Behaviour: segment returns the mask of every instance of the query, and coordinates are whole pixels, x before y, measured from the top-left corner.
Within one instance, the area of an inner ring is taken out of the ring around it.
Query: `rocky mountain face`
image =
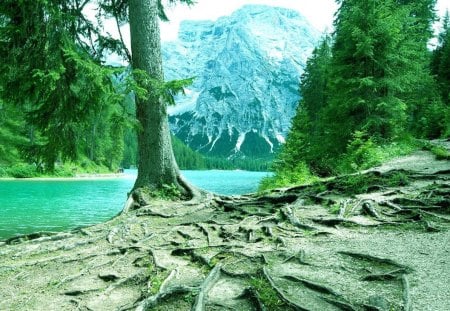
[[[256,5],[246,5],[230,16],[222,17],[215,21],[185,21],[181,23],[177,41],[163,43],[163,55],[166,80],[179,79],[196,76],[195,82],[187,91],[187,96],[177,98],[178,105],[169,109],[171,127],[175,134],[195,150],[214,156],[255,158],[270,155],[283,143],[286,136],[300,96],[298,90],[299,80],[307,59],[318,40],[320,35],[299,12],[287,9]]]

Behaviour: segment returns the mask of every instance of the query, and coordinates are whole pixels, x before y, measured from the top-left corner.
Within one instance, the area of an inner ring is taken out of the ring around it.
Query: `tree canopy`
[[[124,61],[132,65],[132,54],[125,46],[120,26],[129,21],[129,5],[136,5],[136,1],[112,0],[94,1],[62,0],[15,1],[7,0],[0,3],[0,93],[0,141],[4,143],[0,153],[3,164],[12,164],[19,159],[33,164],[43,171],[53,171],[55,163],[66,161],[91,162],[113,170],[118,167],[125,155],[135,163],[138,159],[130,146],[124,147],[124,141],[133,142],[133,131],[141,132],[143,120],[135,121],[134,115],[137,111],[134,107],[135,97],[139,100],[153,96],[160,98],[164,104],[174,104],[173,96],[184,88],[192,79],[165,82],[162,73],[158,76],[143,70],[131,70],[127,67],[112,67],[107,64],[107,57],[113,53],[122,57]],[[178,2],[192,5],[191,0],[165,1],[155,0],[155,19],[168,20],[164,9],[165,5],[174,5]],[[103,20],[113,18],[116,22],[119,38],[112,38],[103,27]],[[154,42],[159,42],[159,32],[152,35]],[[148,1],[138,4],[142,11]],[[157,64],[161,59],[154,59]]]

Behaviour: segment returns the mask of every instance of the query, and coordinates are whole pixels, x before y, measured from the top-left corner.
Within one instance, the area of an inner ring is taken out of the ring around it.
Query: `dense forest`
[[[431,51],[429,44],[433,36],[432,24],[437,20],[434,9],[435,0],[398,1],[391,0],[378,3],[367,0],[342,1],[334,22],[335,32],[324,37],[309,59],[300,86],[302,97],[285,146],[274,163],[275,177],[264,180],[263,189],[314,179],[314,176],[326,176],[351,172],[377,165],[388,158],[406,153],[421,146],[418,139],[431,139],[450,136],[450,36],[448,11],[443,20],[437,47]]]

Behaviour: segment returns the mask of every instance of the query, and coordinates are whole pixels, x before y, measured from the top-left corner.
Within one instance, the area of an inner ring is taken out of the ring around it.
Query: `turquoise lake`
[[[133,185],[136,175],[136,171],[126,171],[123,177],[103,179],[44,180],[0,180],[0,240],[6,238],[20,234],[26,234],[39,231],[60,231],[98,223],[108,220],[119,213],[123,207],[128,192]],[[261,179],[269,174],[264,172],[228,171],[213,170],[211,171],[182,171],[183,175],[193,184],[201,188],[220,194],[240,194],[252,192],[256,190]]]

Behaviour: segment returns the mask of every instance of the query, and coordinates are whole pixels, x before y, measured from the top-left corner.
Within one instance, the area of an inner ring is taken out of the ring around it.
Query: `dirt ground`
[[[0,243],[0,310],[291,310],[450,310],[450,161],[437,161],[428,151],[420,151],[410,156],[397,159],[377,168],[350,176],[342,176],[313,184],[259,194],[227,197],[208,194],[199,202],[170,202],[146,200],[143,196],[129,200],[127,209],[109,222],[64,233],[43,233],[13,238]]]

